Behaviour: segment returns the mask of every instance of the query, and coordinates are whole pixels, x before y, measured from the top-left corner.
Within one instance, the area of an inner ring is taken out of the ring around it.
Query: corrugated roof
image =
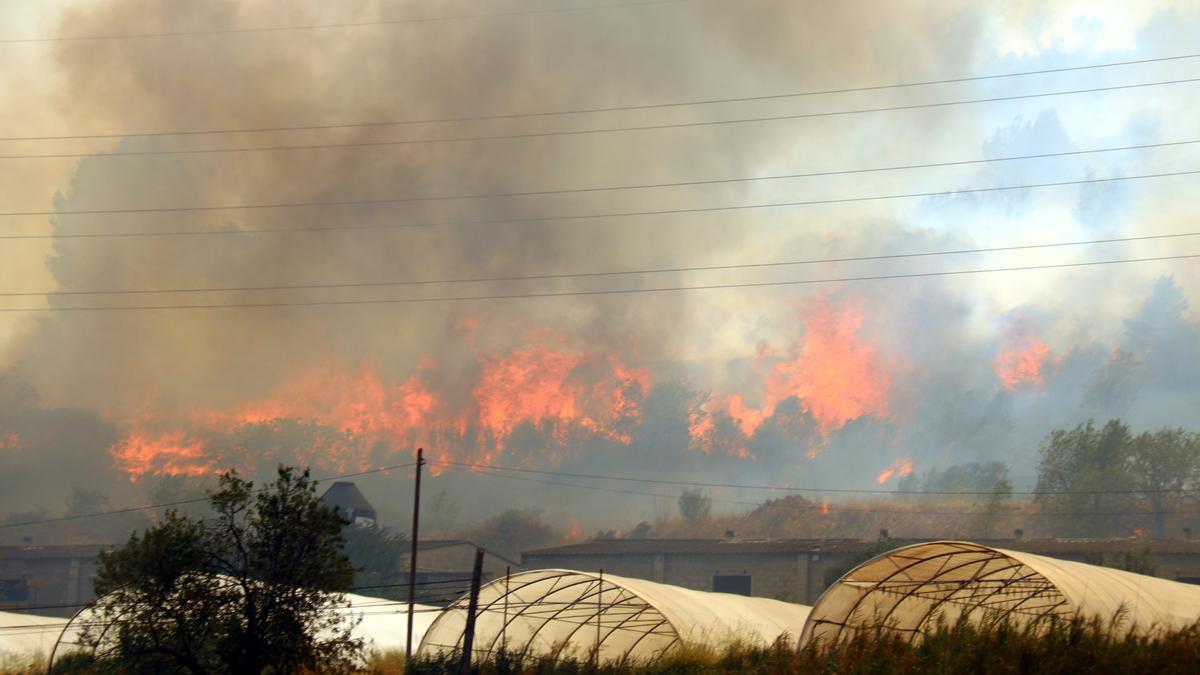
[[[605,539],[527,551],[523,553],[523,557],[615,554],[620,555],[701,553],[706,554],[759,553],[794,553],[839,550],[861,550],[870,543],[855,539],[734,540],[724,539]]]

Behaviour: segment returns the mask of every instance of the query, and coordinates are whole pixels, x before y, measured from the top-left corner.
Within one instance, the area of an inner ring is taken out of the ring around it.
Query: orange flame
[[[895,460],[883,471],[876,478],[878,484],[882,485],[893,479],[903,477],[909,475],[913,472],[913,463],[910,457],[903,457]]]
[[[108,449],[119,467],[129,475],[131,481],[135,482],[146,474],[197,476],[207,474],[213,470],[213,463],[204,440],[189,437],[182,431],[154,434],[137,429]]]
[[[1027,329],[1021,326],[1016,326],[1010,330],[1006,339],[1007,345],[1000,350],[993,362],[993,369],[1005,389],[1011,391],[1015,390],[1025,383],[1040,388],[1045,382],[1045,372],[1047,367],[1058,363],[1060,359],[1056,358],[1047,344],[1039,337],[1029,333]]]
[[[1139,527],[1136,527],[1129,538],[1131,540],[1141,539],[1145,536],[1145,532],[1143,528]]]
[[[762,405],[758,407],[748,406],[740,393],[717,398],[709,407],[708,415],[695,417],[690,430],[694,443],[711,452],[714,431],[713,414],[722,414],[733,420],[744,437],[752,437],[766,419],[772,416],[781,402],[795,396],[815,422],[819,433],[824,436],[853,420],[866,416],[887,417],[891,377],[876,349],[864,341],[860,334],[863,321],[863,302],[854,299],[836,310],[826,296],[819,296],[802,316],[806,329],[804,340],[793,346],[791,359],[774,363],[767,374]],[[760,359],[772,359],[771,351],[759,348]]]
[[[246,448],[248,442],[288,445],[268,450],[258,447],[257,454],[293,453],[297,459],[321,468],[340,471],[367,469],[380,446],[391,453],[407,452],[421,444],[430,450],[430,470],[439,474],[451,460],[491,463],[507,446],[514,431],[524,424],[550,436],[558,448],[579,434],[623,443],[631,443],[630,428],[640,417],[642,400],[650,385],[649,371],[627,366],[615,355],[603,356],[579,351],[541,331],[529,333],[532,344],[503,353],[475,354],[479,369],[467,398],[455,409],[427,387],[426,380],[437,379],[433,359],[423,358],[416,374],[393,384],[368,366],[349,373],[333,368],[314,368],[289,380],[264,397],[227,408],[211,408],[188,412],[185,423],[172,423],[147,414],[134,422],[130,434],[108,449],[120,468],[134,480],[151,473],[196,474],[231,465],[244,466],[262,459]],[[551,453],[546,457],[552,461],[561,460]],[[271,433],[255,435],[255,428]]]
[[[22,448],[19,435],[15,433],[4,433],[0,435],[0,450],[7,450],[20,451]]]
[[[828,497],[822,500],[820,511],[821,515],[829,515],[830,511],[830,507]]]

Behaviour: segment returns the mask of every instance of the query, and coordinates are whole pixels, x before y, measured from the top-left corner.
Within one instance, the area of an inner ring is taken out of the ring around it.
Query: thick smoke
[[[898,282],[450,303],[51,313],[31,323],[14,347],[0,432],[19,436],[20,451],[0,450],[12,487],[0,497],[2,510],[61,503],[76,484],[108,485],[122,495],[160,470],[209,471],[225,460],[255,469],[296,458],[329,472],[404,462],[417,442],[437,458],[618,474],[832,486],[864,486],[900,457],[924,468],[982,459],[1010,460],[1017,481],[1032,483],[1038,441],[1050,428],[1116,415],[1142,426],[1190,423],[1198,377],[1195,315],[1187,307],[1195,272],[1155,268],[924,279]],[[634,8],[336,30],[58,44],[54,54],[62,84],[56,114],[87,131],[251,128],[509,114],[741,96],[950,77],[995,64],[996,16],[973,3],[764,3],[682,2]],[[672,209],[1037,182],[1158,167],[1105,157],[929,174],[905,173],[562,195],[419,201],[393,205],[53,217],[55,233],[354,227],[356,231],[56,240],[47,265],[60,291],[270,286],[493,277],[820,258],[1166,231],[1183,219],[1154,213],[1150,191],[1098,186],[1050,195],[1033,190],[827,207],[548,221],[545,217]],[[1076,103],[1031,103],[987,112],[952,108],[874,116],[496,141],[363,146],[375,142],[688,122],[1012,93],[1012,82],[912,91],[520,119],[243,134],[135,137],[61,145],[62,151],[89,151],[53,204],[59,211],[360,200],[610,186],[1035,153],[1166,135],[1148,111],[1120,128],[1071,136]],[[54,306],[304,302],[707,285],[1052,262],[1088,254],[1056,252],[698,273],[419,286],[51,298]],[[422,8],[382,6],[332,18],[320,4],[283,13],[254,12],[235,2],[185,3],[147,1],[95,3],[66,13],[60,34],[88,35],[384,19]],[[479,390],[490,364],[536,357],[539,349],[570,356],[562,382],[579,391],[580,418],[629,398],[628,414],[553,427],[569,410],[516,422],[502,442],[480,440]],[[649,517],[670,498],[632,497],[448,471],[433,480],[465,501],[471,517],[511,505],[539,504],[560,521],[591,512],[594,520]],[[389,413],[413,414],[411,430],[363,435],[329,423],[337,390],[378,383]],[[810,353],[820,321],[848,321],[847,311],[859,320],[829,341],[842,347],[852,337],[866,366],[822,375],[833,353]],[[174,432],[177,455],[139,475],[113,449],[134,431],[159,440]],[[849,371],[869,380],[845,386],[850,397],[869,384],[881,392],[840,417],[815,405]],[[107,157],[104,153],[326,143],[359,144],[318,150]],[[373,497],[398,516],[408,487],[382,482]],[[796,374],[821,390],[769,389],[771,372]],[[1105,247],[1097,257],[1154,254],[1172,246]],[[425,392],[437,399],[437,433],[420,413]],[[751,427],[729,406],[733,396],[762,419]],[[403,228],[394,225],[524,219],[533,221]],[[312,451],[353,447],[348,464]],[[1037,86],[1069,88],[1072,80],[1049,78]],[[704,418],[713,426],[706,442],[695,430]],[[1011,71],[1042,65],[1012,58]]]

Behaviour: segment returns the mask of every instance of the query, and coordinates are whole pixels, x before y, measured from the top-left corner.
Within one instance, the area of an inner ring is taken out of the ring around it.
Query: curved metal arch
[[[582,628],[596,625],[597,617],[602,617],[617,608],[629,609],[627,615],[619,617],[614,625],[601,627],[605,632],[600,637],[601,649],[617,631],[636,630],[640,633],[624,651],[623,658],[628,659],[648,635],[671,639],[664,648],[656,651],[656,658],[681,640],[678,631],[662,611],[633,590],[592,573],[568,570],[534,570],[490,581],[486,588],[500,591],[485,604],[477,609],[478,613],[496,612],[496,605],[518,598],[532,586],[547,583],[549,587],[511,607],[486,649],[487,653],[493,653],[502,635],[512,639],[509,629],[520,619],[534,624],[528,635],[522,636],[521,657],[527,656],[538,637],[553,624],[575,624],[554,651],[553,658],[558,658],[565,647]],[[452,646],[425,640],[436,639],[438,626],[449,618],[451,611],[465,609],[466,600],[460,597],[431,626],[419,649]],[[552,603],[549,598],[580,586],[587,587],[568,600]],[[579,621],[562,618],[574,610],[585,610],[588,614]],[[455,636],[453,648],[462,648],[463,634]],[[612,599],[605,599],[598,608],[593,602],[609,593],[613,594]],[[522,583],[520,577],[528,575],[533,578]],[[645,622],[646,628],[632,628]],[[538,608],[549,613],[538,615]]]
[[[958,583],[960,588],[948,589],[944,597],[928,597],[930,606],[912,628],[895,628],[899,632],[908,633],[911,641],[924,631],[933,612],[943,604],[960,604],[972,611],[986,607],[990,599],[1010,588],[1011,584],[1037,578],[1044,581],[1009,607],[999,610],[1010,614],[1027,614],[1039,620],[1071,604],[1069,599],[1045,573],[1027,562],[991,547],[965,542],[948,541],[917,544],[879,555],[851,569],[825,592],[830,593],[843,584],[852,583],[862,584],[864,588],[845,611],[841,620],[824,619],[817,613],[825,596],[814,607],[814,612],[802,636],[802,642],[812,639],[818,626],[835,626],[838,637],[848,628],[853,629],[854,618],[870,596],[876,593],[901,595],[887,610],[883,617],[891,617],[909,597],[920,597],[920,590],[925,587]],[[894,581],[897,576],[909,573],[914,567],[940,559],[944,559],[937,571],[928,578],[911,581],[909,589],[905,591],[887,587],[901,582]],[[990,581],[998,574],[1021,568],[1029,569],[1029,573],[1016,578],[994,579],[998,584],[997,588],[980,596],[961,597],[960,592],[972,585]],[[878,580],[868,582],[855,580],[854,575],[866,567],[889,561],[895,568]],[[940,581],[945,575],[973,565],[981,565],[978,575],[960,582]],[[936,543],[951,549],[928,556],[913,556],[909,554]],[[1049,604],[1037,607],[1041,612],[1022,610],[1021,606],[1036,598],[1057,600]],[[998,560],[1009,560],[1012,564],[984,572],[986,566]],[[971,558],[947,569],[947,564],[959,555]]]

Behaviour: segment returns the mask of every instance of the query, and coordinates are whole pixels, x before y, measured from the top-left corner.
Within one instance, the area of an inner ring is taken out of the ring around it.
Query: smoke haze
[[[423,444],[434,464],[435,486],[463,500],[470,518],[512,506],[539,505],[556,524],[646,518],[671,499],[586,492],[456,471],[450,461],[695,480],[830,487],[875,487],[881,472],[993,460],[1008,461],[1019,488],[1034,481],[1038,441],[1052,428],[1119,416],[1137,427],[1193,424],[1200,381],[1196,262],[1186,261],[868,282],[482,301],[2,314],[0,513],[57,507],[81,484],[133,500],[162,475],[202,476],[229,465],[253,472],[286,460],[311,463],[319,476],[405,462]],[[907,111],[642,131],[398,145],[376,143],[700,122],[1002,96],[1192,77],[1197,64],[1184,61],[917,88],[616,112],[296,131],[3,143],[5,154],[88,153],[83,159],[5,160],[4,211],[57,211],[53,217],[6,217],[5,232],[67,235],[202,230],[228,234],[5,241],[4,290],[61,292],[359,284],[333,288],[6,298],[6,308],[364,301],[743,284],[1185,254],[1199,250],[1190,238],[1001,253],[628,276],[397,286],[360,284],[600,272],[833,258],[1188,232],[1194,224],[1189,177],[814,206],[558,220],[548,218],[966,189],[1193,170],[1194,146],[845,176],[645,189],[347,206],[75,215],[71,211],[326,202],[566,190],[1003,157],[1200,138],[1195,84]],[[1187,53],[1200,33],[1200,10],[1187,1],[1077,14],[1054,3],[693,2],[340,29],[3,45],[30,66],[1,76],[0,121],[16,135],[259,128],[486,116],[742,97],[1000,73]],[[107,35],[342,23],[481,13],[476,3],[291,4],[141,1],[50,4],[43,15],[13,17],[30,35]],[[399,524],[407,487],[385,477],[363,478],[364,490]],[[350,146],[303,150],[114,156],[109,153],[326,144]],[[279,227],[313,232],[249,233]],[[496,2],[497,13],[528,5]]]

